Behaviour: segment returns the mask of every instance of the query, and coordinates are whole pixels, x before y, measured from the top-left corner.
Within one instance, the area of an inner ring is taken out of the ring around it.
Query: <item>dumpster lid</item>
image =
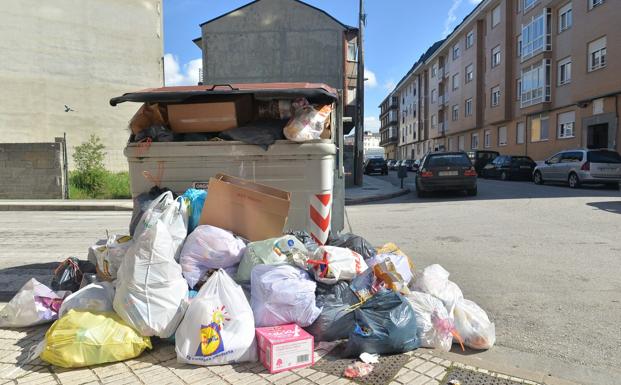
[[[127,102],[172,103],[182,103],[207,100],[221,96],[245,94],[252,94],[256,97],[269,98],[281,98],[304,97],[317,103],[331,103],[337,99],[337,91],[329,86],[319,83],[247,83],[245,84],[223,84],[188,86],[176,86],[146,89],[134,92],[126,93],[121,96],[110,99],[110,104],[115,107],[118,103]]]

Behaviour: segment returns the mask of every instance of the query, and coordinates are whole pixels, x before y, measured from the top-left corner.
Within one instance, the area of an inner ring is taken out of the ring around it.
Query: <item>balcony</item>
[[[446,72],[445,67],[439,67],[437,73],[438,79],[440,79],[440,81],[444,78],[447,73]]]
[[[380,140],[380,147],[382,147],[393,144],[397,144],[398,142],[398,136],[396,135],[388,137],[385,139]]]
[[[438,130],[439,134],[444,135],[446,131],[446,122],[439,122],[437,128],[438,126]]]

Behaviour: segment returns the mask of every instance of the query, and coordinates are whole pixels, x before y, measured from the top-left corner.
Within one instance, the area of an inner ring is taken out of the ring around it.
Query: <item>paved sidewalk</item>
[[[345,205],[361,204],[381,200],[389,199],[410,193],[410,189],[406,188],[402,189],[393,185],[388,181],[372,176],[365,175],[363,179],[363,187],[352,187],[345,190]]]
[[[114,200],[65,200],[59,199],[55,200],[51,199],[41,200],[22,200],[13,199],[9,200],[0,200],[0,211],[131,211],[133,207],[132,199]]]
[[[310,368],[294,370],[270,375],[259,362],[242,364],[205,367],[177,363],[174,345],[161,342],[157,343],[153,350],[144,352],[141,356],[127,361],[69,370],[51,366],[38,359],[25,364],[29,350],[43,339],[47,325],[22,329],[0,329],[0,384],[31,384],[35,385],[52,384],[145,384],[153,385],[166,384],[221,384],[250,385],[273,384],[279,385],[328,384],[342,385],[355,383],[347,379]],[[387,385],[437,385],[443,383],[446,379],[455,377],[461,369],[469,369],[487,377],[492,384],[565,385],[573,384],[541,374],[521,372],[517,375],[518,369],[503,371],[491,371],[479,365],[468,365],[455,360],[466,357],[458,354],[438,352],[426,348],[406,353],[407,361]],[[315,350],[316,357],[321,357],[327,353],[325,350]],[[462,385],[474,384],[465,378],[460,378]]]

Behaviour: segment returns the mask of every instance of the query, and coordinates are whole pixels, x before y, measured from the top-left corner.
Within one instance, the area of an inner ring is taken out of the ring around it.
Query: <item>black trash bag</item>
[[[71,293],[78,291],[84,274],[92,274],[96,273],[95,265],[88,261],[81,261],[74,257],[69,257],[65,261],[61,262],[54,272],[51,284],[51,288],[55,291],[62,290],[67,290],[73,292]]]
[[[99,279],[97,278],[97,274],[89,273],[83,273],[81,282],[79,288],[81,289],[86,286],[93,283],[99,282]]]
[[[219,137],[226,140],[231,140],[244,142],[244,143],[257,145],[266,150],[274,143],[278,140],[284,140],[283,128],[285,127],[287,122],[286,120],[271,119],[262,119],[250,123],[246,125],[234,128],[221,132]]]
[[[348,283],[341,281],[334,285],[329,285],[317,282],[316,297],[316,306],[323,309],[314,323],[304,329],[314,337],[316,342],[321,341],[333,341],[347,338],[355,324],[353,310],[350,308],[358,302],[358,299],[350,289]]]
[[[163,193],[171,190],[167,188],[160,188],[157,186],[153,186],[149,192],[138,195],[133,201],[133,211],[129,226],[129,232],[132,237],[136,228],[146,209],[152,200],[158,197]],[[173,192],[173,196],[175,199],[179,196]]]
[[[296,237],[299,241],[303,243],[306,248],[310,253],[314,253],[315,251],[319,246],[313,238],[305,231],[297,231],[291,230],[286,232],[286,234],[292,235]]]
[[[194,142],[198,142],[209,141],[218,136],[218,133],[187,133],[183,134],[175,134],[175,141]]]
[[[363,237],[350,233],[346,233],[339,235],[335,236],[330,232],[326,245],[347,248],[354,251],[362,256],[365,261],[370,258],[374,257],[376,254],[375,248],[365,239]]]
[[[139,132],[133,136],[133,142],[141,142],[145,141],[150,138],[154,142],[172,142],[174,139],[174,134],[166,126],[160,125],[153,125]]]
[[[350,331],[348,341],[343,355],[347,357],[357,357],[364,352],[375,354],[395,354],[410,351],[420,347],[420,341],[417,335],[417,327],[415,314],[411,306],[401,294],[385,289],[380,291],[354,311],[355,325]]]

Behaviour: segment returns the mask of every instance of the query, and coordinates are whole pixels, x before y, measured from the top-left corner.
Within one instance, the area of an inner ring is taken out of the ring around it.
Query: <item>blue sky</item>
[[[423,52],[434,42],[446,36],[476,5],[481,0],[365,0],[367,19],[365,42],[365,63],[368,79],[365,86],[365,129],[378,130],[379,126],[377,106]],[[191,40],[200,36],[199,24],[248,3],[251,0],[164,0],[164,42],[166,77],[166,85],[187,84],[196,84],[201,63],[201,52]],[[345,24],[357,26],[358,0],[305,0],[310,4],[326,11]]]

